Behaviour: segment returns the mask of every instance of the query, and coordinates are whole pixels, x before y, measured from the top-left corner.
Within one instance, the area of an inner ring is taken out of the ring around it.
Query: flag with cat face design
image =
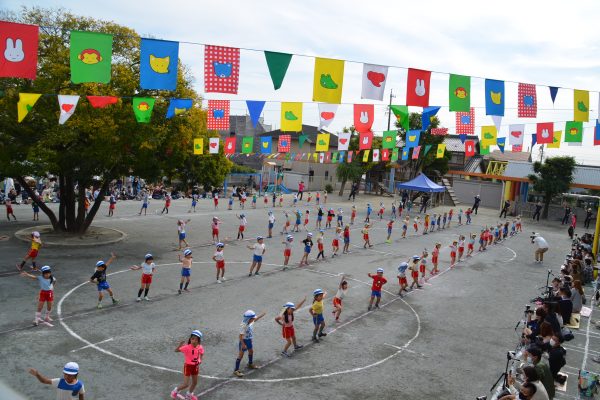
[[[142,38],[140,46],[140,88],[145,89],[168,90],[175,90],[177,83],[179,42]]]

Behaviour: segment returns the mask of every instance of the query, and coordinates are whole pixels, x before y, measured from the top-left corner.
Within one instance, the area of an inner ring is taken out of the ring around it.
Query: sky
[[[600,165],[599,147],[593,147],[593,127],[598,116],[600,81],[600,43],[597,39],[597,17],[600,13],[600,2],[589,0],[570,2],[550,0],[542,3],[509,0],[495,3],[476,1],[364,1],[272,0],[212,2],[205,1],[109,0],[98,1],[76,0],[3,0],[2,8],[17,10],[22,6],[62,7],[76,14],[109,20],[135,29],[141,36],[185,42],[219,45],[241,48],[239,91],[237,95],[213,93],[203,94],[203,45],[180,44],[180,60],[191,68],[196,90],[206,99],[231,99],[231,114],[246,114],[245,100],[267,100],[263,115],[265,123],[280,127],[280,101],[304,101],[303,120],[305,124],[318,125],[318,105],[312,101],[314,56],[347,60],[345,67],[342,104],[329,130],[335,132],[353,124],[353,103],[374,103],[376,112],[373,130],[377,133],[387,129],[386,107],[391,89],[395,96],[393,104],[406,104],[406,67],[437,71],[432,74],[430,104],[443,106],[438,115],[443,126],[453,132],[455,117],[448,109],[448,73],[472,76],[472,104],[476,109],[476,134],[480,126],[493,124],[491,117],[485,115],[483,78],[506,80],[507,107],[499,137],[507,136],[509,123],[525,123],[526,133],[535,133],[537,122],[554,122],[554,130],[564,130],[564,122],[573,119],[573,88],[590,91],[590,122],[584,124],[584,139],[581,148],[562,144],[560,149],[546,149],[545,155],[574,155],[579,163]],[[389,69],[384,102],[361,99],[362,62],[397,67]],[[305,56],[294,56],[281,89],[274,91],[262,50],[285,52]],[[537,83],[538,119],[517,119],[517,86],[516,82]],[[547,85],[561,87],[553,105]],[[533,158],[539,158],[539,145],[533,148]],[[410,111],[421,111],[414,106]]]

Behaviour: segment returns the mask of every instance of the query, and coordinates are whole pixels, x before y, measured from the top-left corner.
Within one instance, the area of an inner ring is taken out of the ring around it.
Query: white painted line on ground
[[[584,358],[585,356],[586,358],[588,353],[595,354],[600,354],[600,352],[591,350],[587,350],[587,353],[585,349],[586,348],[568,346],[564,345],[563,347],[568,350],[581,353],[584,354]]]
[[[93,344],[96,345],[112,341],[115,339],[112,337],[105,340],[95,343]],[[90,345],[87,345],[76,349],[74,349],[70,351],[71,353],[91,347]]]
[[[504,247],[509,250],[513,253],[513,257],[508,260],[502,262],[506,263],[510,262],[517,258],[517,253],[512,249],[504,245],[501,246]]]
[[[594,302],[590,300],[590,307],[591,311],[590,314],[588,318],[586,332],[586,338],[584,350],[584,357],[583,357],[581,369],[585,370],[586,366],[589,349],[589,339],[590,327],[592,319],[592,315],[594,310]],[[596,279],[596,283],[594,286],[594,293],[597,289],[597,283],[598,281]]]

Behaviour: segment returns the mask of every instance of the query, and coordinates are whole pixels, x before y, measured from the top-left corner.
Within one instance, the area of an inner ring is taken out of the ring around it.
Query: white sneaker
[[[145,301],[150,301],[150,300],[146,295],[144,298]]]
[[[222,276],[221,281],[225,281],[226,279],[227,278],[223,277]]]
[[[220,281],[222,280],[217,279],[216,283],[217,282],[219,284],[223,283]]]
[[[141,297],[138,297],[136,300],[136,302],[140,302],[141,301]]]

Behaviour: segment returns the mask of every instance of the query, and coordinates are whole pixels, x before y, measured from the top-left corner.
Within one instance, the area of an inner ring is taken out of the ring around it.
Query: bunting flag
[[[423,109],[422,116],[422,130],[425,131],[428,129],[434,117],[440,109],[442,107],[436,106],[430,106],[432,107],[427,107]]]
[[[369,160],[370,149],[366,149],[368,150],[364,150],[363,155],[362,162],[368,162]]]
[[[471,77],[466,76],[451,74],[449,80],[449,111],[470,112],[471,87]]]
[[[298,132],[302,131],[302,113],[303,103],[299,102],[281,102],[281,132]]]
[[[307,135],[301,133],[298,138],[299,146],[299,148],[302,148],[304,144],[308,138]]]
[[[600,145],[600,119],[598,119],[597,118],[596,123],[594,130],[594,146]]]
[[[459,139],[460,139],[462,144],[464,144],[467,138],[467,135],[465,134],[459,134]]]
[[[347,162],[347,163],[351,163],[352,161],[353,155],[353,151],[348,151]]]
[[[531,148],[536,145],[537,141],[537,134],[532,134],[532,139]]]
[[[524,141],[525,133],[524,128],[525,130],[525,125],[521,124],[512,124],[510,125],[509,126],[509,144],[512,146],[522,146]]]
[[[229,100],[209,100],[208,103],[207,121],[206,128],[209,129],[214,129],[220,131],[225,131],[229,130]]]
[[[338,134],[338,151],[347,151],[349,146],[351,134],[350,132],[341,132],[339,133]]]
[[[192,107],[193,103],[193,99],[187,99],[171,98],[167,111],[166,118],[169,119],[173,117],[184,113]]]
[[[470,112],[466,113],[467,112],[456,112],[456,133],[459,134],[474,135],[475,125],[475,109],[471,108]]]
[[[331,159],[331,163],[337,163],[338,161],[338,152],[333,152],[332,155]]]
[[[177,84],[179,42],[142,38],[140,46],[140,88],[145,89],[168,90],[175,91]]]
[[[371,130],[374,119],[374,104],[354,104],[354,125],[356,130],[360,133],[370,132]]]
[[[212,154],[216,154],[219,152],[219,148],[220,138],[218,137],[212,137],[210,138],[209,139],[209,153]]]
[[[235,153],[236,145],[236,138],[237,137],[233,136],[225,139],[224,149],[224,153],[230,155]]]
[[[483,156],[489,154],[490,150],[490,147],[488,146],[484,146],[480,144],[480,150],[479,154]]]
[[[241,150],[242,154],[249,154],[253,152],[253,145],[254,137],[252,136],[244,136],[242,139],[242,148]]]
[[[318,159],[319,153],[314,153],[313,155],[313,159],[315,162],[319,160]],[[324,160],[324,156],[323,154],[323,158]],[[309,157],[310,159],[310,156]]]
[[[393,150],[392,148],[391,161],[392,162],[397,162],[399,154],[399,150],[398,148],[394,148]]]
[[[497,142],[496,143],[499,148],[502,154],[503,153],[504,153],[505,146],[506,142],[506,138],[504,137],[500,138],[497,138]]]
[[[578,121],[567,121],[565,127],[565,142],[570,143],[581,143],[583,138],[583,123]]]
[[[0,63],[0,77],[7,77],[31,79],[36,79],[39,36],[39,27],[36,25],[32,25],[0,21],[0,53],[4,58]]]
[[[344,163],[344,160],[346,156],[346,152],[345,151],[341,151],[340,153],[339,151],[339,160],[338,158],[339,163]]]
[[[386,162],[389,161],[390,157],[390,149],[385,149],[385,148],[381,150],[381,160]]]
[[[109,105],[116,104],[118,101],[118,97],[114,96],[87,96],[87,99],[93,108],[104,108],[108,106]]]
[[[505,82],[497,80],[489,79],[485,79],[485,93],[486,115],[504,116],[505,108]]]
[[[372,145],[373,137],[373,132],[369,131],[369,132],[360,133],[359,140],[359,150],[366,150],[371,149]]]
[[[155,99],[151,97],[134,97],[132,103],[134,114],[138,123],[148,123],[150,122],[153,109],[155,103]]]
[[[318,154],[319,159],[319,163],[324,163],[325,159],[325,153],[322,152]]]
[[[261,101],[247,100],[246,103],[250,118],[252,122],[254,128],[256,128],[265,105],[265,101]]]
[[[106,84],[110,82],[111,76],[112,44],[113,40],[113,36],[108,34],[94,32],[70,31],[70,57],[71,81],[76,84],[80,83],[93,82],[102,83]]]
[[[537,123],[536,140],[537,144],[546,144],[553,143],[553,136],[554,128],[552,122],[547,122],[545,123]]]
[[[426,156],[432,147],[432,145],[431,144],[427,144],[426,146],[425,144],[424,152],[423,156]]]
[[[574,121],[583,122],[589,122],[589,107],[590,103],[589,96],[589,92],[585,90],[574,90]]]
[[[512,152],[522,152],[522,147],[524,146],[520,145],[515,145],[513,146],[512,147]]]
[[[319,114],[319,130],[328,127],[333,121],[337,113],[338,105],[336,104],[320,103],[318,104]]]
[[[446,147],[446,144],[442,143],[437,145],[436,158],[443,158],[444,156],[445,151]]]
[[[320,152],[327,152],[329,149],[330,138],[330,134],[326,133],[318,133],[317,136],[316,140],[315,151]]]
[[[379,162],[380,154],[380,150],[378,149],[373,149],[372,157],[372,161],[375,162]]]
[[[212,92],[237,94],[239,79],[240,53],[240,49],[236,48],[207,45],[205,45],[204,58],[204,70],[205,92]]]
[[[382,101],[388,73],[388,67],[379,65],[367,64],[363,64],[362,87],[361,98]]]
[[[421,131],[419,130],[411,130],[407,132],[406,137],[405,144],[405,148],[412,148],[418,146],[420,141]]]
[[[261,142],[260,149],[261,154],[271,154],[272,152],[272,137],[270,136],[262,136],[261,138]]]
[[[492,115],[491,117],[494,124],[497,130],[500,131],[501,127],[502,118],[503,118],[502,116]]]
[[[551,86],[549,87],[551,99],[553,104],[555,103],[555,100],[557,96],[558,90],[560,88],[556,87],[553,87]]]
[[[547,144],[547,148],[560,148],[560,144],[562,136],[562,131],[554,131],[553,134],[553,139],[552,143]]]
[[[407,131],[409,130],[409,117],[408,106],[402,105],[391,105],[390,108],[393,113],[397,119],[398,124],[399,123],[400,127]]]
[[[395,148],[397,140],[396,142],[397,131],[385,131],[383,132],[382,143],[382,148],[387,149]]]
[[[59,124],[64,124],[74,113],[80,96],[76,95],[58,95],[59,109],[60,109]]]
[[[409,68],[407,76],[407,92],[406,105],[409,106],[428,107],[429,103],[430,81],[431,72],[423,70]]]
[[[597,114],[598,112],[597,119],[600,119],[600,93],[599,91],[598,102],[598,109]]]
[[[41,96],[41,94],[33,93],[19,93],[19,99],[17,105],[18,123],[22,122],[23,120]],[[1,28],[5,23],[0,23]]]
[[[417,146],[412,149],[412,159],[418,159],[419,157],[421,146]]]
[[[193,141],[193,154],[198,155],[203,154],[203,138],[194,138]]]
[[[290,152],[291,148],[291,135],[280,135],[278,139],[278,152],[282,153],[286,153]]]
[[[465,148],[465,157],[473,157],[475,154],[475,145],[473,140],[468,140],[464,142]]]
[[[482,147],[488,147],[491,145],[496,145],[497,139],[497,130],[495,126],[482,126],[481,129],[481,143]]]
[[[448,135],[448,128],[431,128],[430,132],[432,135],[439,136],[443,136]]]
[[[402,148],[401,160],[404,161],[408,160],[409,156],[409,148],[403,147],[405,148]]]
[[[264,53],[269,71],[273,84],[275,90],[280,89],[285,76],[292,58],[292,54],[283,53],[277,52],[265,51]]]
[[[325,163],[331,163],[331,152],[325,152]]]
[[[537,103],[536,86],[533,84],[529,84],[519,83],[518,88],[518,118],[536,118],[537,114]]]
[[[321,58],[316,57],[315,60],[314,74],[313,91],[313,101],[318,101],[327,103],[340,104],[341,100],[343,83],[344,67],[344,61],[340,60]]]

